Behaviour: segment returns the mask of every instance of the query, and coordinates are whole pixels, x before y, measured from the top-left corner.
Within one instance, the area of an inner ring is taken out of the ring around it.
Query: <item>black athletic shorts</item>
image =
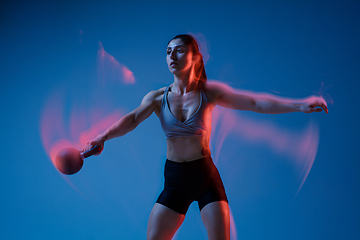
[[[212,202],[219,201],[224,201],[228,202],[224,187],[218,171],[212,160],[211,155],[194,161],[180,163],[168,160],[166,160],[164,173],[165,179],[164,189],[161,193],[157,200],[157,203],[161,204],[181,214],[185,215],[190,205],[194,201],[198,201],[200,212],[203,207]]]

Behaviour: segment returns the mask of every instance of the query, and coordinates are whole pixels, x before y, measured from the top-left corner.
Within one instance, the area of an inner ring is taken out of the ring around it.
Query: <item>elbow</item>
[[[264,111],[264,107],[262,103],[258,100],[252,99],[250,105],[251,105],[251,109],[253,112],[262,113]]]
[[[264,101],[258,100],[252,100],[253,102],[253,111],[259,113],[267,113],[268,107]]]
[[[131,114],[129,117],[129,123],[128,121],[129,131],[130,131],[134,130],[139,124],[140,123],[136,117],[136,115],[135,114]]]

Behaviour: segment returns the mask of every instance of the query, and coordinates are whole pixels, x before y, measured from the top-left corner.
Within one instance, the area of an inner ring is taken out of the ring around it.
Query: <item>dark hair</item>
[[[176,39],[180,39],[185,45],[190,46],[191,50],[192,50],[194,55],[198,55],[199,59],[197,63],[195,63],[193,67],[194,75],[195,80],[198,82],[200,88],[203,88],[207,80],[207,78],[204,65],[203,57],[201,53],[200,52],[199,45],[196,39],[190,35],[188,34],[180,34],[171,39],[168,43],[169,44],[172,40]]]

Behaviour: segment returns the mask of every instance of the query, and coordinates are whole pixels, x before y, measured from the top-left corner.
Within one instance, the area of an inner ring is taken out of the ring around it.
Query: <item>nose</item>
[[[176,53],[175,51],[171,51],[170,55],[170,59],[175,60],[176,58],[175,52]]]

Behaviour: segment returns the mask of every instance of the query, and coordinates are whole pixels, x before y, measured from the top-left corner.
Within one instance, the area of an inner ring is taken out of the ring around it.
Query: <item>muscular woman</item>
[[[148,221],[147,240],[170,240],[184,221],[189,205],[194,201],[198,202],[202,220],[206,228],[210,240],[220,239],[225,240],[230,240],[230,222],[228,202],[222,181],[217,169],[212,160],[209,145],[213,109],[217,105],[233,109],[272,114],[296,112],[303,112],[307,113],[324,111],[328,112],[326,102],[320,97],[314,96],[300,100],[291,100],[269,95],[251,94],[239,90],[235,91],[225,84],[207,82],[203,59],[196,40],[189,35],[185,34],[176,36],[169,41],[166,51],[166,59],[169,70],[175,76],[172,84],[157,90],[149,92],[143,99],[139,107],[122,117],[104,132],[91,141],[84,147],[83,152],[98,144],[103,147],[105,142],[111,139],[122,136],[134,129],[154,112],[158,116],[167,140],[167,159],[165,165],[165,185],[152,210]]]

